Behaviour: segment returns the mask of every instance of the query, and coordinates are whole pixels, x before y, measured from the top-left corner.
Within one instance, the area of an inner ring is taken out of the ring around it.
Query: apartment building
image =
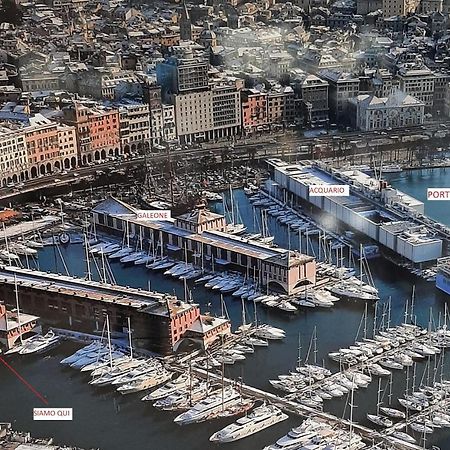
[[[241,101],[240,90],[234,85],[217,85],[212,88],[212,113],[214,132],[214,138],[222,138],[235,135],[240,132],[241,122]]]
[[[420,0],[382,0],[382,7],[383,17],[387,18],[395,16],[405,16],[410,13],[414,13],[420,2]]]
[[[190,50],[185,49],[181,56],[174,56],[170,57],[164,62],[158,65],[156,69],[158,84],[162,86],[167,92],[179,94],[197,90],[204,90],[208,89],[208,84],[209,80],[208,76],[209,64],[204,58],[194,58]]]
[[[295,96],[294,91],[291,86],[268,92],[267,97],[267,112],[268,122],[270,125],[275,124],[282,124],[286,125],[294,122],[295,116]]]
[[[319,72],[318,75],[320,78],[328,83],[328,102],[330,113],[330,119],[334,122],[346,122],[348,118],[347,113],[348,100],[355,97],[359,94],[360,82],[359,78],[349,73],[326,69]]]
[[[424,103],[427,110],[433,108],[436,75],[429,69],[425,67],[420,69],[410,69],[404,68],[400,69],[397,75],[400,90],[416,98]]]
[[[25,137],[30,174],[31,178],[49,173],[61,169],[61,162],[59,156],[59,143],[58,128],[56,123],[49,120],[40,114],[30,117],[30,126],[25,128]]]
[[[242,107],[242,123],[245,131],[250,132],[256,128],[266,126],[268,123],[268,98],[267,93],[254,89],[245,89],[241,91]]]
[[[149,148],[150,142],[150,123],[149,104],[130,103],[119,104],[120,135],[121,145],[124,153],[134,153],[138,151],[141,152]]]
[[[0,186],[3,187],[9,183],[21,181],[29,178],[30,174],[28,168],[28,160],[24,129],[19,128],[13,129],[0,126]]]
[[[214,127],[212,111],[212,91],[209,90],[205,91],[200,91],[174,95],[175,118],[177,134],[182,142],[189,142],[201,139],[207,139],[208,134]]]
[[[85,165],[94,161],[104,160],[109,156],[118,156],[122,152],[121,147],[119,117],[119,112],[117,109],[94,107],[90,108],[75,101],[74,103],[63,108],[63,122],[76,128],[78,151],[78,159],[81,165]]]
[[[308,74],[304,73],[297,73],[294,80],[296,90],[298,97],[297,103],[299,106],[297,107],[298,115],[303,117],[305,123],[312,124],[323,124],[328,122],[329,118],[328,92],[329,86],[328,82],[312,74]]]

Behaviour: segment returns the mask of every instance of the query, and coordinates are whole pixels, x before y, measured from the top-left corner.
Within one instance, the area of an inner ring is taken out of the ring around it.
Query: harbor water
[[[78,348],[75,344],[66,342],[47,356],[11,357],[7,360],[29,383],[47,399],[50,407],[73,407],[73,422],[33,422],[32,407],[43,407],[43,403],[0,363],[0,421],[12,422],[15,428],[29,431],[35,436],[53,436],[56,442],[87,448],[99,448],[105,450],[151,449],[164,450],[168,449],[203,450],[217,448],[209,440],[209,436],[233,420],[226,419],[182,427],[173,423],[174,414],[157,410],[147,403],[139,401],[143,394],[136,394],[124,397],[109,388],[95,388],[87,383],[88,379],[78,372],[61,366],[58,362]],[[293,370],[297,362],[299,337],[302,349],[301,356],[305,359],[313,332],[317,329],[317,354],[310,354],[310,362],[315,358],[335,372],[340,368],[327,357],[328,352],[351,345],[357,336],[363,337],[362,321],[365,305],[364,301],[340,301],[332,308],[303,309],[292,315],[257,305],[257,320],[285,329],[286,337],[283,341],[271,342],[268,348],[258,348],[244,361],[225,367],[225,376],[236,379],[241,378],[246,384],[274,392],[268,380]],[[449,298],[435,289],[434,283],[426,282],[382,259],[372,259],[369,263],[374,281],[380,292],[379,312],[391,298],[390,322],[394,325],[404,321],[405,304],[411,296],[415,284],[415,312],[418,324],[427,327],[431,317],[436,324]],[[183,298],[184,288],[181,282],[150,271],[140,266],[124,267],[115,261],[111,266],[116,282],[120,284],[173,293]],[[450,185],[450,171],[436,169],[389,175],[391,184],[425,201],[427,187],[444,187]],[[260,449],[271,443],[302,420],[290,415],[290,419],[253,436],[225,446],[231,450]],[[362,424],[369,425],[365,415],[376,410],[378,382],[373,381],[368,389],[356,390],[354,419]],[[86,269],[82,244],[73,244],[60,249],[68,270],[73,275],[84,276]],[[219,295],[200,286],[190,285],[193,300],[200,305],[201,309],[218,315],[221,311]],[[38,261],[39,269],[66,273],[60,254],[55,247],[46,247],[40,251]],[[450,378],[449,363],[442,368],[431,360],[431,364],[418,363],[415,381],[417,386],[443,374]],[[254,211],[243,191],[239,190],[234,193],[241,216],[250,231],[257,229]],[[298,248],[299,240],[294,236],[288,237],[287,228],[269,219],[269,229],[278,245]],[[450,226],[450,211],[443,202],[430,202],[426,206],[426,214]],[[241,322],[241,302],[229,296],[225,296],[226,305],[234,330]],[[324,401],[325,410],[339,417],[349,417],[349,409],[344,398],[338,400]],[[392,387],[392,406],[397,407],[396,399],[404,394],[406,382],[405,372],[394,373]],[[437,430],[427,440],[427,446],[436,445],[450,450],[450,430]],[[373,327],[374,304],[368,303],[368,335]],[[246,302],[246,311],[249,322],[254,318],[254,306]],[[389,403],[389,389],[383,379],[384,405]],[[407,383],[412,384],[412,373]]]

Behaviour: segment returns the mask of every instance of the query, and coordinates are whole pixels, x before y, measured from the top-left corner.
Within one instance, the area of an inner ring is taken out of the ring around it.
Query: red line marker
[[[0,362],[4,364],[25,386],[32,392],[33,392],[35,396],[39,398],[45,405],[48,405],[48,401],[30,384],[11,366],[0,356]]]

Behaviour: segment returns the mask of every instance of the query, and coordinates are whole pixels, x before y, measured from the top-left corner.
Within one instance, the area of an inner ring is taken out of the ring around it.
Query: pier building
[[[19,340],[21,336],[24,336],[31,332],[37,333],[41,331],[41,327],[39,323],[39,317],[25,313],[21,313],[16,310],[12,311],[7,310],[5,304],[0,304],[0,344],[4,346],[7,350],[14,346],[15,342]]]
[[[228,320],[202,315],[198,305],[181,301],[175,296],[133,288],[97,282],[78,278],[14,267],[0,266],[0,301],[14,308],[16,287],[18,293],[21,315],[21,323],[32,314],[39,314],[42,322],[47,325],[87,333],[101,333],[108,314],[112,332],[116,335],[125,336],[128,331],[128,318],[130,318],[134,346],[163,354],[168,354],[177,349],[189,331],[189,339],[199,343],[203,347],[207,347],[220,335],[230,333],[230,324]],[[2,317],[0,308],[0,334],[2,329]]]
[[[438,259],[438,266],[437,264],[438,271],[436,275],[436,287],[445,293],[450,295],[450,257],[446,257]]]
[[[247,238],[227,233],[225,218],[221,215],[213,213],[202,207],[171,220],[151,220],[139,218],[139,210],[111,196],[94,207],[92,214],[96,228],[118,236],[127,235],[137,240],[141,239],[152,248],[157,249],[156,254],[164,255],[171,254],[181,260],[187,258],[200,266],[207,266],[213,270],[232,269],[241,271],[257,278],[260,284],[288,294],[296,294],[306,285],[314,285],[316,281],[316,263],[313,257],[294,251],[266,245]]]
[[[422,202],[388,185],[386,181],[373,178],[357,170],[337,170],[315,163],[289,164],[278,159],[269,159],[268,163],[272,181],[270,188],[272,195],[295,204],[305,203],[320,211],[326,212],[345,226],[365,235],[375,241],[396,258],[416,264],[431,262],[442,256],[443,241],[437,232],[430,226],[425,225],[423,219],[424,206]],[[349,185],[350,196],[309,196],[309,187],[318,185]]]

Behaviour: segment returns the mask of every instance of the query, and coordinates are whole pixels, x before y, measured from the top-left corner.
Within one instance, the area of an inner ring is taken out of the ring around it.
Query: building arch
[[[48,164],[47,162],[46,169],[47,173],[52,173],[52,166],[50,162]]]
[[[94,156],[94,160],[96,161],[100,160],[100,155],[99,151],[95,151]]]
[[[70,168],[70,162],[69,158],[65,158],[63,164],[64,168],[66,169]]]
[[[102,149],[104,150],[101,150],[101,159],[104,160],[105,160],[107,155],[106,154],[106,150]]]
[[[39,169],[40,174],[43,175],[45,174],[46,168],[45,170],[45,166],[46,165],[42,164]]]
[[[132,144],[131,147],[131,152],[135,152],[136,150],[136,144]]]
[[[17,183],[18,182],[18,178],[17,174],[14,174],[12,177],[12,181],[13,183]]]
[[[31,178],[36,178],[38,175],[38,170],[34,165],[31,169]]]
[[[287,292],[286,287],[284,284],[276,280],[269,280],[268,284],[269,288],[271,287],[275,289],[273,290],[282,290],[283,292]]]
[[[83,155],[82,160],[82,165],[86,165],[87,163],[87,159],[86,155]]]
[[[74,155],[71,159],[71,167],[74,168],[75,168],[77,164],[77,160],[75,156]]]
[[[24,174],[25,180],[28,180],[29,178],[29,174],[28,170],[25,170]]]
[[[129,145],[125,145],[124,149],[124,153],[127,154],[130,152],[130,147]]]
[[[116,147],[114,150],[114,154],[115,156],[119,156],[120,155],[120,151],[119,148]]]
[[[88,154],[87,157],[88,164],[89,163],[93,162],[92,161],[92,154]]]
[[[58,159],[58,161],[55,161],[54,166],[54,170],[60,171],[61,169],[61,163]]]

